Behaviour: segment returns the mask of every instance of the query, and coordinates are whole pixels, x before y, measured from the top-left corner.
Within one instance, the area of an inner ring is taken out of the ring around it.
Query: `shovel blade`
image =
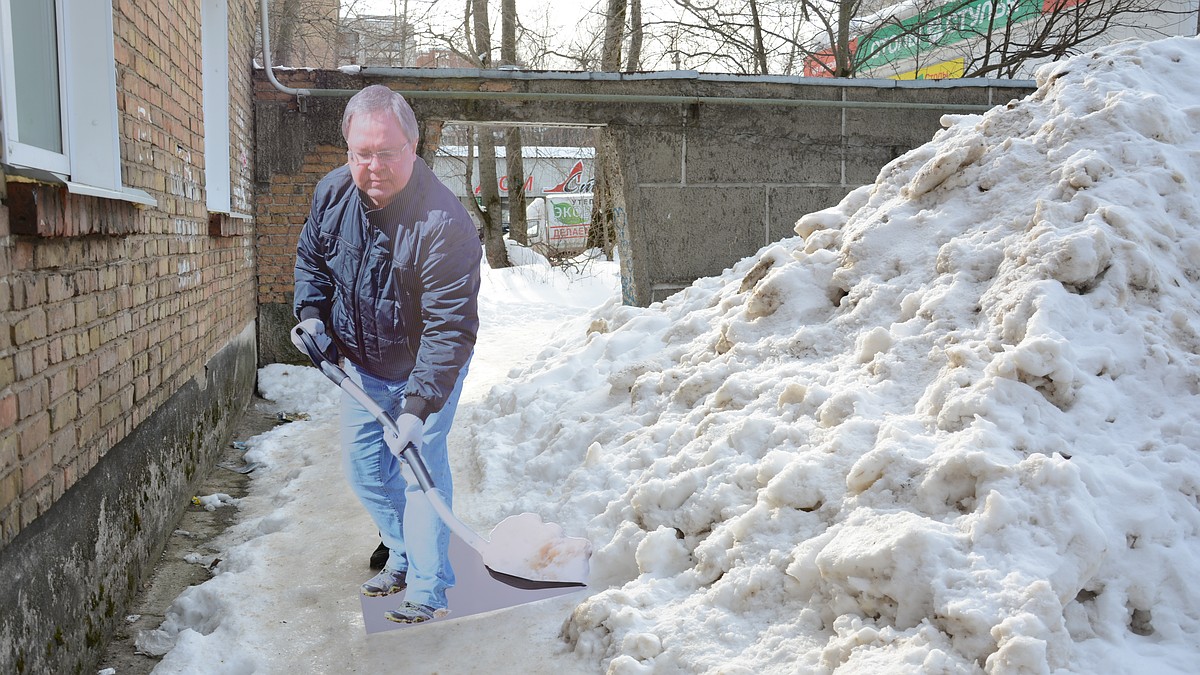
[[[588,580],[591,545],[587,539],[565,536],[563,529],[558,524],[545,522],[537,514],[523,513],[505,519],[493,529],[485,551],[481,552],[485,565],[494,578],[514,586],[531,589],[576,586],[586,586]]]

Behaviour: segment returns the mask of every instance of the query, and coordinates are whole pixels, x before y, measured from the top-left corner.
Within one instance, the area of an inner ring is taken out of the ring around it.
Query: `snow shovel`
[[[455,534],[480,555],[488,572],[494,579],[515,588],[530,590],[587,586],[591,543],[584,538],[566,537],[560,525],[545,522],[536,514],[524,513],[506,518],[495,527],[487,539],[476,533],[454,515],[437,489],[416,447],[410,443],[401,454],[423,492],[440,518]],[[295,329],[315,367],[363,406],[388,431],[397,432],[396,421],[319,349],[313,336],[298,327]]]

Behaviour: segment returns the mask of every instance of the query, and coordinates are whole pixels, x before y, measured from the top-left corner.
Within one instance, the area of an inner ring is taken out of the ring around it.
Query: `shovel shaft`
[[[522,569],[510,570],[504,568],[512,565],[512,549],[514,545],[518,548],[529,542],[525,536],[507,536],[497,544],[481,536],[456,517],[434,483],[416,447],[411,443],[399,454],[414,475],[419,486],[437,515],[455,535],[479,554],[492,577],[515,588],[530,589],[586,585],[587,557],[580,560],[584,571],[564,578],[548,578],[544,575],[520,576]],[[338,366],[319,350],[313,337],[298,327],[296,331],[315,366],[325,375],[356,401],[378,421],[387,432],[398,434],[398,429],[393,418]]]
[[[419,452],[414,445],[409,444],[401,454],[415,476],[418,484],[440,518],[450,529],[472,548],[482,553],[489,542],[459,520],[444,501],[441,492],[437,490]],[[383,425],[385,429],[396,431],[395,421],[352,380],[343,374],[343,378],[338,385],[357,401]],[[336,365],[332,367],[342,372]]]
[[[418,484],[431,503],[436,513],[449,528],[470,546],[482,554],[488,544],[487,540],[473,531],[455,516],[438,491],[416,447],[410,443],[401,453],[401,457],[407,464],[416,478]],[[385,430],[398,435],[398,429],[393,418],[338,366],[325,358],[311,335],[298,327],[296,331],[303,343],[310,358],[322,373],[353,398],[382,425]]]

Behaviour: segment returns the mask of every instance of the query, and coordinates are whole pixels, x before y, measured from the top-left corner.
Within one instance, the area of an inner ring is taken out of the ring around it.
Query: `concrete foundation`
[[[102,648],[157,559],[200,479],[205,476],[253,394],[256,374],[255,327],[252,322],[206,364],[203,377],[194,378],[129,435],[109,450],[94,468],[0,552],[0,606],[5,608],[0,625],[0,673],[94,673]]]

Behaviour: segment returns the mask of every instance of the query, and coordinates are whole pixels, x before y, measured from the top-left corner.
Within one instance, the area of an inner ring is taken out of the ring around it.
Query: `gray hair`
[[[416,144],[419,134],[418,125],[412,109],[401,95],[380,84],[368,86],[352,96],[346,106],[342,121],[342,129],[343,139],[347,137],[352,115],[388,111],[394,114],[409,141]]]

